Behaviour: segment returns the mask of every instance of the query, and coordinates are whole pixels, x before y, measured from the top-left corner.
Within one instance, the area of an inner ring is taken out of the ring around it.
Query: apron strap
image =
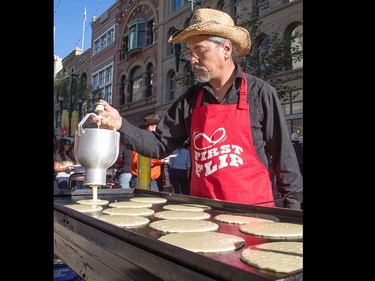
[[[244,72],[242,72],[243,79],[241,81],[240,94],[238,106],[238,109],[244,109],[245,105],[246,105],[247,89],[247,82],[246,77]]]

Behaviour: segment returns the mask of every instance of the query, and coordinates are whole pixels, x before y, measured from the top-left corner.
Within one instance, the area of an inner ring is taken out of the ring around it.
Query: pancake
[[[241,253],[240,259],[247,264],[261,269],[266,270],[282,273],[286,273],[290,274],[302,270],[303,266],[303,256],[302,258],[303,247],[302,242],[270,242],[268,243],[253,245],[243,250]]]
[[[177,204],[166,205],[164,206],[163,207],[164,210],[181,211],[187,211],[198,212],[202,212],[206,209],[202,208],[193,206],[189,206]]]
[[[245,240],[242,238],[234,235],[216,232],[199,232],[177,233],[172,233],[161,236],[158,240],[180,247],[193,252],[208,253],[212,253],[227,252],[236,250],[244,246]]]
[[[180,219],[195,220],[206,219],[210,218],[210,214],[203,212],[180,211],[161,211],[155,213],[154,216],[155,217],[162,219]]]
[[[123,201],[122,201],[118,202],[115,202],[111,203],[108,205],[109,207],[118,208],[148,208],[152,207],[152,203],[142,202]]]
[[[201,208],[205,210],[210,210],[211,208],[210,206],[201,204],[187,203],[183,203],[185,204],[181,204],[181,205],[194,207]]]
[[[103,220],[121,227],[130,228],[135,228],[140,226],[147,225],[150,221],[150,220],[142,216],[138,216],[120,215],[113,216],[109,215],[100,215],[96,218]]]
[[[196,220],[176,219],[167,219],[163,220],[160,220],[149,223],[149,227],[159,231],[163,233],[186,232],[197,232],[216,231],[219,227],[219,225],[210,221],[204,220]]]
[[[92,205],[76,204],[68,204],[70,205],[65,205],[66,207],[71,208],[80,212],[86,213],[90,213],[95,212],[102,211],[103,208],[100,206],[96,205]]]
[[[154,210],[147,208],[108,208],[104,210],[103,209],[102,213],[110,215],[120,215],[139,216],[148,216],[154,214],[155,212]]]
[[[259,244],[251,246],[252,249],[257,250],[266,250],[278,252],[286,254],[291,253],[289,254],[294,254],[303,255],[303,242],[291,241],[281,241],[279,242],[271,242]]]
[[[103,200],[99,199],[93,200],[95,199],[89,199],[85,200],[78,200],[77,202],[78,204],[93,205],[106,205],[110,202],[107,200]]]
[[[275,216],[259,214],[250,214],[250,213],[245,215],[225,214],[220,214],[215,216],[214,219],[218,221],[230,224],[235,224],[239,225],[244,224],[256,222],[267,221],[279,221],[279,218],[275,217]]]
[[[128,199],[133,202],[143,202],[155,204],[159,204],[167,202],[167,199],[160,197],[136,197]]]
[[[239,226],[239,230],[243,233],[270,239],[299,239],[303,237],[303,225],[294,223],[280,222],[265,221],[263,222],[251,223]]]

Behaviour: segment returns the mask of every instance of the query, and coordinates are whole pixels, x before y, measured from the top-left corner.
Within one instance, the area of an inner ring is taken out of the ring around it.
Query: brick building
[[[60,137],[64,110],[70,112],[69,116],[83,117],[92,109],[99,97],[104,98],[121,112],[120,114],[136,125],[142,122],[144,116],[154,113],[163,114],[188,86],[180,85],[175,79],[179,76],[189,76],[189,65],[183,61],[179,61],[179,72],[176,71],[175,47],[167,42],[170,35],[177,29],[182,29],[188,26],[192,11],[199,7],[209,7],[222,10],[228,13],[238,22],[250,12],[257,9],[262,23],[260,27],[262,36],[252,39],[252,46],[262,46],[267,43],[267,36],[275,33],[284,38],[294,34],[298,35],[296,44],[303,48],[303,0],[222,0],[218,1],[156,0],[115,0],[113,5],[100,16],[91,20],[92,35],[91,48],[83,52],[77,48],[62,60],[63,68],[57,74],[55,80],[64,77],[69,81],[64,89],[55,86],[55,136]],[[282,100],[286,118],[290,128],[290,133],[296,132],[303,136],[303,65],[301,61],[292,64],[278,74],[292,89]],[[71,123],[71,134],[74,132],[77,120]],[[68,98],[68,104],[61,105],[62,97]],[[182,43],[181,53],[186,52],[185,47]]]

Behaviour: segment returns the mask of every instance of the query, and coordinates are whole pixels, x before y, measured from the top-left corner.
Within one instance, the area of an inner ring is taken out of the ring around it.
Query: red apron
[[[249,105],[246,101],[247,91],[246,77],[244,73],[241,85],[239,103],[226,105],[218,104],[210,104],[200,107],[203,94],[203,89],[199,92],[195,109],[193,109],[190,135],[192,164],[191,183],[191,195],[208,198],[224,200],[239,203],[252,204],[270,201],[274,200],[268,171],[256,154],[252,139],[250,122]],[[260,204],[260,206],[274,207],[274,202]]]

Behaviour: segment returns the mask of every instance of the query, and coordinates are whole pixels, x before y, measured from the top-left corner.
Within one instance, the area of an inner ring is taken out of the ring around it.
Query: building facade
[[[91,22],[92,33],[91,48],[83,53],[76,49],[62,60],[64,75],[57,74],[55,80],[74,75],[69,81],[76,81],[79,86],[69,82],[65,91],[73,95],[69,109],[78,105],[78,120],[93,109],[97,100],[102,97],[119,110],[120,114],[135,125],[139,125],[145,116],[154,113],[163,114],[170,106],[187,88],[187,84],[181,83],[179,78],[190,76],[189,64],[178,55],[178,72],[176,62],[176,51],[187,52],[184,43],[179,46],[167,43],[169,36],[175,31],[187,27],[194,9],[201,7],[208,7],[223,10],[232,16],[238,23],[252,12],[257,10],[261,23],[259,36],[252,38],[252,46],[263,47],[271,34],[276,34],[282,38],[294,35],[297,39],[294,44],[298,44],[300,55],[303,47],[303,15],[302,10],[303,0],[222,0],[218,1],[170,0],[116,0],[110,8],[97,18],[93,18]],[[292,63],[277,74],[290,89],[281,99],[291,134],[296,131],[301,137],[303,134],[303,64],[301,60]],[[55,105],[55,135],[63,133],[61,119],[63,106]],[[63,96],[61,86],[55,88],[55,99],[57,104]],[[73,115],[71,109],[68,117]],[[181,51],[175,48],[181,46]]]

